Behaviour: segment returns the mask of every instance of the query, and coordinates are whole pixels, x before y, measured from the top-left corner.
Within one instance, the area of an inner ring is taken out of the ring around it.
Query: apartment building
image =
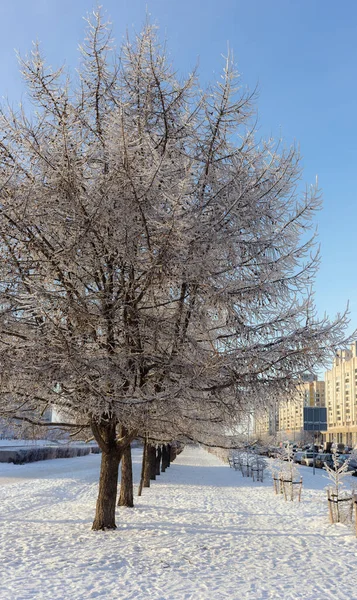
[[[280,403],[279,408],[279,427],[280,437],[287,440],[296,441],[302,441],[312,436],[304,431],[303,410],[304,406],[315,407],[325,407],[325,381],[318,381],[316,377],[312,377],[307,376],[303,382],[298,387],[295,397]]]
[[[328,427],[327,440],[342,443],[353,446],[357,444],[357,342],[354,342],[348,350],[341,350],[336,355],[332,368],[325,373],[325,383]]]
[[[260,410],[255,416],[255,433],[258,438],[263,440],[271,436],[273,436],[283,441],[287,440],[299,442],[304,440],[309,441],[312,436],[311,432],[304,432],[303,413],[304,406],[317,407],[325,407],[325,381],[318,381],[316,376],[306,376],[297,389],[295,397],[281,402],[274,408],[270,408],[265,411]]]

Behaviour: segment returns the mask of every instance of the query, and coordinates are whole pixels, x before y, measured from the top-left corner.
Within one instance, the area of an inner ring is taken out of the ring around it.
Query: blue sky
[[[228,41],[233,51],[243,82],[253,89],[258,84],[259,133],[263,136],[283,137],[286,144],[299,143],[303,159],[305,183],[313,183],[317,174],[324,199],[324,206],[317,219],[322,256],[322,263],[316,283],[316,302],[319,313],[327,312],[331,317],[343,310],[349,299],[351,312],[351,331],[357,327],[357,279],[355,273],[355,237],[357,210],[355,177],[357,125],[357,3],[353,0],[338,3],[332,0],[212,0],[103,0],[104,7],[113,23],[113,30],[118,46],[126,30],[140,30],[147,10],[167,38],[174,65],[184,75],[199,61],[200,80],[207,82],[219,76]],[[82,17],[96,5],[92,0],[18,0],[11,2],[4,0],[0,3],[0,96],[6,96],[15,104],[23,97],[24,89],[16,67],[15,48],[22,53],[30,51],[32,40],[39,39],[48,61],[54,67],[65,62],[71,70],[75,68],[78,60],[77,46],[83,39],[85,25]]]

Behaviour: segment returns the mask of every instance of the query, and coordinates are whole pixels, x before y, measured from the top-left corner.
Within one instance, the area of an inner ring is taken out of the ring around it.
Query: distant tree
[[[133,507],[134,505],[133,480],[132,458],[131,447],[129,443],[124,450],[121,460],[121,472],[120,493],[119,495],[118,506]],[[122,427],[121,435],[122,437],[125,433]]]
[[[89,20],[77,85],[60,70],[48,69],[37,45],[20,65],[35,112],[5,107],[0,115],[0,235],[2,250],[0,297],[1,415],[42,425],[44,410],[54,405],[62,416],[62,426],[74,429],[90,428],[103,453],[94,529],[114,528],[119,459],[137,432],[156,440],[171,440],[184,435],[206,442],[257,404],[291,391],[302,374],[324,364],[342,343],[346,317],[317,319],[311,289],[318,264],[314,235],[307,235],[321,200],[314,186],[299,198],[297,188],[300,177],[299,157],[295,148],[285,151],[271,141],[257,142],[252,124],[252,98],[240,87],[231,57],[227,58],[221,80],[202,93],[194,74],[180,82],[156,37],[155,28],[148,23],[133,42],[124,42],[119,58],[112,49],[110,30],[97,12]]]

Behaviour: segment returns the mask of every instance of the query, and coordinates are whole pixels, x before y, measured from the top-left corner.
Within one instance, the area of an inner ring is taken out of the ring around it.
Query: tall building
[[[327,408],[328,431],[327,436],[327,440],[342,443],[353,446],[357,444],[357,342],[353,342],[349,350],[341,350],[336,355],[332,368],[325,373],[325,381]]]
[[[304,430],[303,409],[305,406],[314,407],[325,407],[325,381],[318,381],[316,377],[312,377],[307,376],[304,380],[298,387],[297,392],[295,397],[280,403],[279,408],[279,426],[280,438],[293,441],[301,441],[310,437]]]
[[[257,437],[263,440],[271,436],[278,438],[278,440],[283,441],[287,440],[299,442],[304,440],[309,441],[313,440],[311,432],[304,432],[303,411],[304,406],[317,407],[325,407],[325,381],[318,381],[316,376],[306,375],[298,386],[295,397],[280,402],[275,408],[270,407],[265,410],[260,409],[255,415],[255,433]]]

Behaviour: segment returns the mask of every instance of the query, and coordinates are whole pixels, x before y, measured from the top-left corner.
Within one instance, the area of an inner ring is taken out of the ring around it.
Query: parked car
[[[343,443],[339,443],[333,442],[335,443],[332,443],[331,449],[337,449],[335,450],[339,453],[343,453],[345,450],[345,444]]]
[[[319,468],[323,468],[326,464],[331,467],[333,465],[332,454],[328,453],[318,453],[315,457],[315,467]]]
[[[304,453],[302,450],[297,450],[299,451],[296,451],[293,457],[293,461],[297,463],[301,463],[301,459]]]
[[[348,470],[352,472],[352,474],[357,476],[357,461],[355,458],[351,458],[351,455],[345,454],[337,455],[338,461],[338,468],[348,459]],[[317,454],[315,461],[315,466],[323,468],[326,465],[333,469],[333,465],[334,467],[333,455],[328,453],[323,454]]]
[[[349,463],[350,469],[352,471],[352,475],[355,476],[357,476],[357,459],[355,457],[351,458],[351,459]]]
[[[268,447],[262,446],[257,446],[255,450],[256,453],[263,456],[269,456],[269,451]]]
[[[279,448],[270,446],[268,449],[268,457],[273,458],[275,458],[281,454],[281,449]]]
[[[321,445],[313,444],[307,444],[302,447],[302,450],[306,451],[311,452],[315,451],[316,454],[320,452],[320,453],[323,452],[322,447],[319,446]]]
[[[343,454],[338,457],[338,460],[339,466],[342,466],[344,462],[348,461],[348,465],[347,470],[350,471],[356,471],[357,467],[357,462],[355,458],[352,458],[350,454]]]
[[[313,452],[308,451],[304,451],[302,454],[301,460],[300,461],[301,465],[310,466],[314,465],[313,464],[313,459],[314,455]]]

